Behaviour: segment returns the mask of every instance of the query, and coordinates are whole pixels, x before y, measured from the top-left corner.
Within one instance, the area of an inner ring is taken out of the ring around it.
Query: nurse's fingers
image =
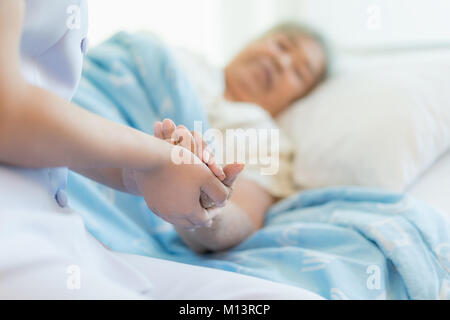
[[[188,219],[186,218],[171,218],[170,221],[166,221],[168,222],[175,226],[185,229],[190,230],[198,228],[195,224]]]

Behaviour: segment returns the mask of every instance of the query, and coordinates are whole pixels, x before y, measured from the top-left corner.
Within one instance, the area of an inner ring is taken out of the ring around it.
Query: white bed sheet
[[[420,178],[416,182],[408,191],[408,193],[417,199],[421,200],[450,217],[450,150],[440,159]]]

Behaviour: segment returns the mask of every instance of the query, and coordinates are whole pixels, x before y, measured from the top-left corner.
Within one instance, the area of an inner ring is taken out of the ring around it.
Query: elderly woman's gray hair
[[[322,47],[327,63],[325,72],[324,76],[326,77],[328,73],[331,62],[331,50],[329,42],[326,39],[323,34],[322,34],[311,26],[299,22],[289,21],[278,24],[271,28],[263,34],[262,38],[276,34],[281,33],[291,37],[304,36],[313,39]]]

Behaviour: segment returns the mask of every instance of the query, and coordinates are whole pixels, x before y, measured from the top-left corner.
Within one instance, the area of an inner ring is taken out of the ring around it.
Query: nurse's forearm
[[[14,88],[14,94],[3,94],[0,103],[0,162],[11,165],[34,168],[57,167],[67,166],[73,168],[122,168],[149,169],[161,163],[162,159],[170,156],[171,146],[163,141],[138,131],[102,118],[62,99],[44,90],[25,83],[18,83]]]
[[[74,171],[84,176],[116,190],[129,193],[127,189],[124,184],[123,179],[122,169],[103,168],[99,169],[79,168],[70,168]]]

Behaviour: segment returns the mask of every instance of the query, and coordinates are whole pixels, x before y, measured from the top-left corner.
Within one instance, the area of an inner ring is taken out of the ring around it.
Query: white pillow
[[[313,93],[287,110],[278,120],[280,126],[293,140],[296,151],[294,170],[294,180],[302,188],[314,188],[334,186],[356,186],[377,187],[395,191],[403,191],[450,147],[450,63],[425,63],[388,66],[350,72],[334,76]]]

